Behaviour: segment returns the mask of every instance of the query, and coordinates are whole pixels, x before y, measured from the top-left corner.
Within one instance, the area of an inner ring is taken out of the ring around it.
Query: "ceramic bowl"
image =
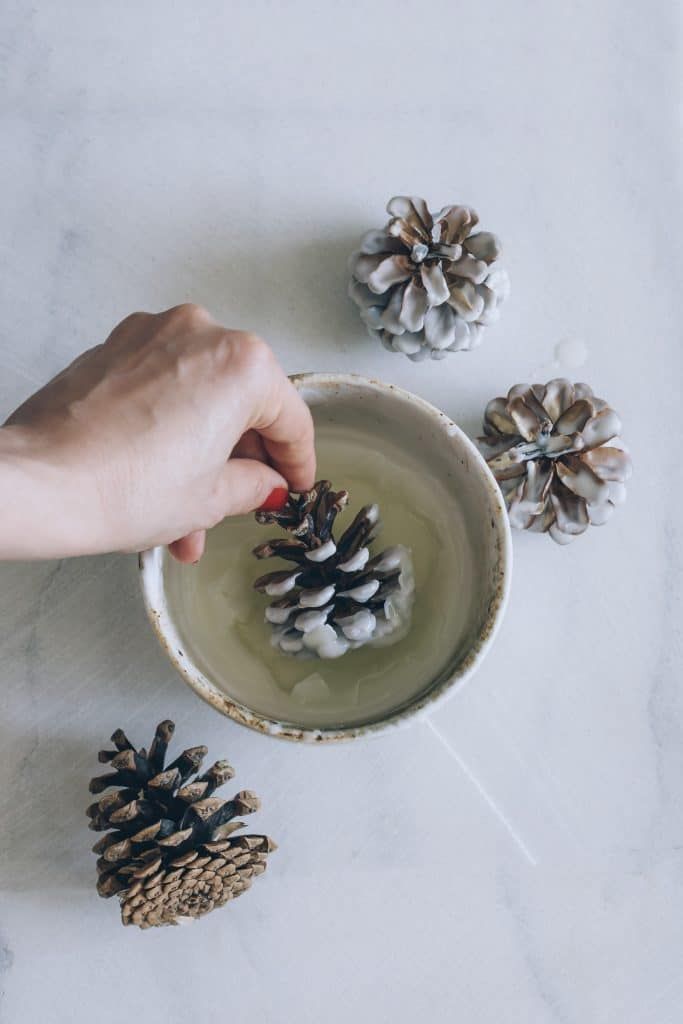
[[[332,423],[337,432],[346,430],[368,450],[386,450],[387,465],[397,453],[407,460],[399,478],[412,474],[409,494],[420,494],[423,530],[458,534],[458,547],[438,546],[439,556],[417,574],[416,603],[422,601],[423,619],[429,623],[447,622],[450,605],[458,608],[457,628],[443,628],[429,647],[429,658],[411,657],[411,633],[401,642],[404,679],[399,693],[386,692],[380,702],[360,703],[334,720],[316,721],[314,708],[298,714],[295,707],[283,712],[281,702],[250,699],[249,680],[230,668],[229,658],[218,670],[202,649],[203,643],[184,628],[168,579],[179,570],[162,547],[140,555],[141,582],[148,617],[169,658],[190,687],[219,712],[262,733],[299,741],[318,742],[353,738],[403,724],[432,708],[472,676],[491,646],[505,610],[511,581],[512,557],[508,518],[499,488],[475,446],[445,414],[421,398],[392,385],[352,375],[311,373],[291,377],[312,412],[320,436]],[[363,652],[352,652],[340,660],[353,673],[353,659]],[[406,665],[414,664],[414,679],[405,680]]]

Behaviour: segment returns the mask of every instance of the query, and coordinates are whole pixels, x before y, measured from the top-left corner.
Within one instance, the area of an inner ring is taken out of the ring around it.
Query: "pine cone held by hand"
[[[414,577],[410,552],[402,546],[390,547],[372,558],[369,549],[380,526],[377,504],[363,507],[337,542],[332,530],[336,517],[349,501],[347,491],[333,491],[329,481],[321,480],[308,492],[290,495],[283,511],[257,511],[256,518],[260,524],[277,524],[286,530],[290,536],[268,541],[254,549],[254,555],[260,559],[277,556],[293,563],[291,567],[262,576],[254,582],[254,588],[274,599],[265,611],[266,621],[271,624],[273,645],[288,654],[315,654],[322,658],[335,658],[364,645],[386,645],[402,638],[410,627],[414,590]]]
[[[509,390],[507,398],[497,397],[487,405],[484,420],[485,436],[478,439],[480,447],[505,496],[511,523],[516,528],[549,533],[556,542],[566,545],[592,525],[603,525],[625,498],[625,482],[631,474],[631,460],[618,438],[622,425],[616,413],[585,384],[556,378],[545,385],[520,384]]]
[[[99,761],[108,762],[114,771],[91,780],[89,792],[97,794],[113,789],[88,808],[91,829],[108,833],[92,847],[99,856],[97,892],[103,897],[120,896],[122,923],[146,927],[175,924],[182,919],[199,917],[244,892],[251,884],[251,879],[265,871],[267,854],[277,847],[263,835],[232,835],[245,825],[235,817],[252,812],[259,808],[258,797],[245,790],[229,801],[213,796],[215,790],[235,775],[226,761],[219,761],[200,776],[199,770],[207,749],[202,746],[187,749],[164,769],[166,750],[175,727],[170,720],[159,724],[149,751],[135,749],[120,728],[111,737],[116,750],[99,752]]]
[[[349,295],[358,307],[371,336],[378,338],[387,349],[404,353],[413,361],[443,358],[447,353],[472,349],[480,342],[483,328],[498,319],[500,305],[509,294],[509,277],[498,262],[500,245],[496,236],[488,232],[474,232],[479,217],[470,207],[455,205],[445,207],[437,213],[431,213],[422,198],[398,196],[389,201],[386,208],[391,218],[383,229],[368,231],[362,240],[360,250],[351,257]]]

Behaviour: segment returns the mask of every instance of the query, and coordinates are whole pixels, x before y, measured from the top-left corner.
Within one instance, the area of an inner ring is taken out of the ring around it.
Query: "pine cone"
[[[387,210],[391,217],[384,229],[368,231],[362,240],[360,250],[351,256],[349,295],[358,306],[371,336],[377,337],[387,349],[404,353],[413,361],[443,358],[449,352],[470,350],[480,343],[482,328],[498,319],[500,305],[510,293],[508,273],[496,262],[501,252],[498,239],[489,232],[471,233],[479,221],[475,211],[465,206],[447,206],[435,214],[430,213],[424,200],[416,197],[397,196],[388,201]]]
[[[259,808],[258,797],[247,791],[240,792],[229,802],[213,796],[214,791],[235,775],[227,761],[217,761],[206,773],[197,776],[207,749],[202,746],[187,749],[164,769],[167,746],[176,726],[169,720],[159,724],[148,754],[143,748],[137,751],[120,729],[111,736],[117,750],[99,752],[99,762],[109,762],[114,772],[91,779],[90,793],[98,794],[111,787],[118,787],[88,808],[91,830],[109,832],[92,847],[99,856],[97,892],[104,897],[119,895],[123,925],[134,924],[143,928],[177,923],[179,919],[199,917],[246,891],[253,877],[265,871],[267,854],[277,847],[269,838],[259,835],[231,836],[245,824],[234,819],[237,815],[251,813]]]
[[[505,496],[511,523],[516,528],[549,533],[556,542],[566,545],[591,525],[603,525],[625,498],[625,482],[631,474],[631,460],[618,439],[622,425],[616,413],[585,384],[556,378],[545,385],[517,385],[509,391],[507,398],[495,398],[486,407],[484,422],[485,437],[479,439],[480,447]]]
[[[294,563],[293,567],[267,574],[254,581],[254,588],[274,599],[266,610],[265,617],[272,627],[272,643],[287,654],[313,653],[322,658],[336,658],[350,650],[370,643],[374,645],[394,643],[409,629],[414,591],[412,560],[408,550],[402,546],[391,547],[371,559],[369,548],[380,526],[378,506],[370,505],[363,507],[339,540],[335,542],[332,530],[337,515],[348,503],[347,491],[333,492],[329,480],[316,482],[312,491],[290,495],[283,511],[258,511],[255,517],[260,524],[278,524],[290,533],[289,537],[271,540],[255,548],[253,553],[260,559],[277,556]]]

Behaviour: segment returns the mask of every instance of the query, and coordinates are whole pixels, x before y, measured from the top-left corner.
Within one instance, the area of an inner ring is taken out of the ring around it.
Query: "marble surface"
[[[683,745],[680,426],[680,25],[674,2],[603,2],[453,4],[268,2],[4,2],[0,15],[1,219],[0,416],[133,309],[158,309],[188,299],[204,304],[229,325],[250,327],[270,339],[288,370],[335,369],[375,375],[417,390],[475,433],[484,402],[516,381],[567,373],[590,382],[621,411],[636,468],[628,503],[609,525],[562,549],[537,536],[515,536],[515,586],[497,645],[473,682],[429,721],[403,733],[331,749],[305,749],[260,737],[223,720],[190,693],[166,662],[144,621],[133,558],[113,556],[56,563],[0,566],[0,1021],[70,1022],[230,1020],[262,1022],[457,1021],[486,1024],[675,1024],[683,1002]],[[121,723],[140,741],[159,718],[174,717],[180,738],[231,758],[240,784],[264,796],[261,826],[281,843],[268,872],[247,898],[192,927],[145,933],[119,927],[116,906],[96,898],[83,808],[98,746]],[[345,291],[345,259],[362,231],[381,222],[386,198],[403,191],[472,203],[503,240],[514,289],[501,322],[476,352],[418,367],[367,343]]]

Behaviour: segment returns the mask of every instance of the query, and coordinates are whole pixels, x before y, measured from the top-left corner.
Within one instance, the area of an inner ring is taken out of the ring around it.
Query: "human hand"
[[[15,516],[22,520],[21,496],[28,489],[33,504],[44,502],[42,526],[7,552],[8,538],[0,539],[0,557],[42,557],[113,550],[138,550],[165,543],[179,560],[193,563],[202,555],[206,530],[227,516],[252,511],[268,501],[284,500],[286,489],[306,489],[314,483],[315,463],[312,420],[308,409],[279,366],[269,346],[251,334],[223,329],[205,310],[193,305],[181,305],[160,314],[134,313],[117,326],[104,343],[84,353],[11,415],[0,433],[0,468],[3,455],[16,484],[12,493],[19,496]]]

